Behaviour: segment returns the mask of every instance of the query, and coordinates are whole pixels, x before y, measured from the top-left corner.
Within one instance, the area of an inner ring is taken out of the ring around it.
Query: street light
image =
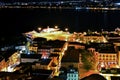
[[[40,26],[38,29],[39,33],[42,29]]]
[[[68,30],[68,28],[65,28],[66,33]]]
[[[65,28],[66,33],[66,37],[65,41],[68,41],[68,28]]]
[[[58,27],[59,26],[55,26],[56,30]]]

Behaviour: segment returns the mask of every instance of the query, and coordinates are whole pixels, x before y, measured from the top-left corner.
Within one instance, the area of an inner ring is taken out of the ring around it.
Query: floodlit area
[[[47,29],[43,29],[43,30],[39,32],[33,31],[25,33],[27,35],[32,38],[42,37],[47,39],[48,40],[54,40],[58,39],[59,40],[63,40],[67,41],[68,40],[70,36],[72,36],[72,34],[70,34],[67,30],[66,32],[62,31],[59,31],[59,29],[49,28],[45,28]]]

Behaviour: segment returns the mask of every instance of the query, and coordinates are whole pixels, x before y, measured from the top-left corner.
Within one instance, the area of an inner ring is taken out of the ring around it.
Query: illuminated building
[[[79,41],[83,43],[96,42],[96,43],[107,42],[106,38],[104,36],[100,35],[83,35],[79,36],[80,41],[79,39]]]
[[[0,70],[1,72],[4,68],[5,70],[6,64],[5,59],[2,57],[0,57]]]
[[[120,67],[120,46],[116,47],[118,48],[118,56],[117,54],[118,58],[118,64]]]
[[[29,50],[31,51],[35,51],[37,54],[38,46],[34,45],[31,46],[29,46]]]
[[[97,52],[98,58],[98,68],[103,68],[101,67],[107,68],[111,68],[113,64],[114,65],[119,66],[118,62],[119,64],[119,59],[118,61],[119,57],[119,53],[117,49],[116,45],[115,45],[112,43],[92,43],[90,47],[93,48],[92,51]]]
[[[60,73],[59,78],[63,80],[79,80],[79,78],[78,69],[71,65],[67,68],[63,67],[60,68]]]
[[[70,42],[69,41],[68,46],[74,46],[76,50],[77,49],[85,49],[85,44],[77,42]]]
[[[51,60],[53,59],[41,59],[38,61],[34,62],[34,65],[32,65],[33,70],[34,69],[42,69],[51,70],[51,68],[50,68],[53,61]]]
[[[107,45],[101,45],[104,47],[100,49],[98,59],[99,57],[99,65],[101,65],[101,67],[109,68],[113,68],[113,65],[115,68],[115,65],[117,69],[119,66],[119,59],[120,55],[119,57],[119,52],[115,50],[115,46],[114,48],[115,45],[111,46],[113,45],[110,46],[110,44],[105,44]]]
[[[99,58],[98,56],[99,60],[99,64],[101,67],[102,69],[102,67],[107,68],[112,68],[112,65],[118,65],[118,60],[117,53],[99,53]]]
[[[32,63],[36,61],[39,61],[41,58],[41,54],[26,54],[22,53],[21,55],[20,53],[20,63],[29,63],[27,62]]]
[[[78,80],[79,78],[78,70],[77,69],[73,67],[69,67],[69,69],[67,69],[67,79],[65,80]]]
[[[0,70],[3,71],[9,72],[13,72],[16,65],[17,66],[20,62],[20,58],[18,52],[15,50],[8,50],[10,51],[1,52],[3,53],[2,57],[3,56],[2,58],[4,59],[1,59],[0,64],[1,65]]]

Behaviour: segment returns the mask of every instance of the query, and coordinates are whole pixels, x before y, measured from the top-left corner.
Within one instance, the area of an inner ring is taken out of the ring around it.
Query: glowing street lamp
[[[55,28],[58,28],[58,26],[55,26]]]
[[[40,32],[42,28],[40,27],[38,29]]]
[[[66,33],[68,30],[68,28],[65,28]]]

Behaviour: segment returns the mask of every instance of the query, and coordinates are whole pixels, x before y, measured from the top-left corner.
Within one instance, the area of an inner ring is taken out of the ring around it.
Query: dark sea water
[[[88,29],[92,31],[101,31],[101,29],[108,30],[113,30],[117,27],[120,27],[120,11],[104,11],[96,10],[98,11],[92,10],[84,10],[66,9],[41,9],[37,8],[35,9],[29,8],[31,9],[25,8],[8,8],[10,9],[4,8],[6,9],[0,9],[0,32],[1,36],[9,36],[22,33],[36,29],[38,28],[36,27],[43,27],[43,28],[48,26],[53,27],[56,25],[57,25],[62,29],[64,30],[66,27],[70,29],[69,30],[70,32],[74,32],[87,31]]]

